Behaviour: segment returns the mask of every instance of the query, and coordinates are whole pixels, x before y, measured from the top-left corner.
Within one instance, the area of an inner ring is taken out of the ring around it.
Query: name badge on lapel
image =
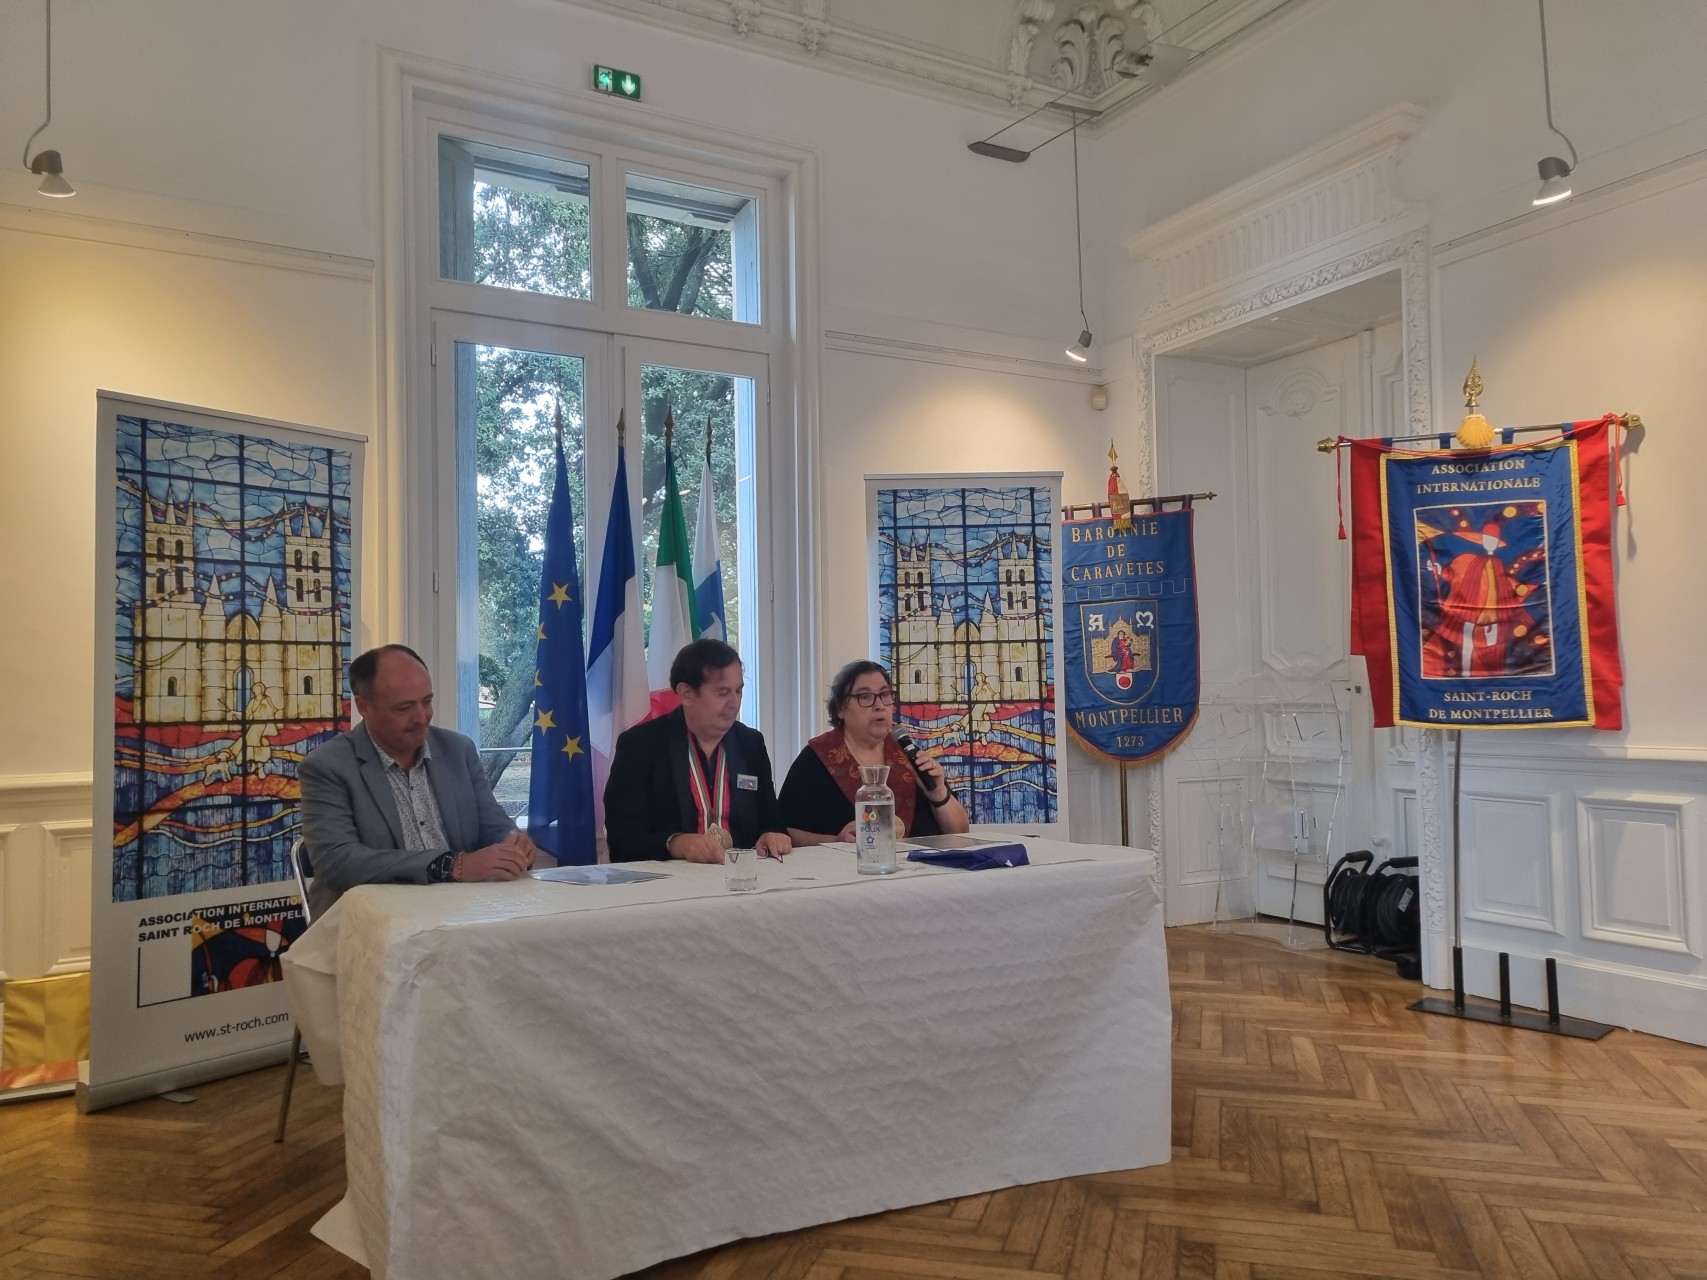
[[[737,789],[747,791],[757,791],[758,782],[756,775],[744,774],[737,774],[736,783]]]

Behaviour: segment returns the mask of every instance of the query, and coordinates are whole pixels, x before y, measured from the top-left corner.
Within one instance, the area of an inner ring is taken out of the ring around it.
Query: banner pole
[[[1574,424],[1568,423],[1557,423],[1498,428],[1493,429],[1497,435],[1509,434],[1513,435],[1563,431]],[[1342,448],[1348,448],[1353,442],[1350,438],[1328,437],[1316,441],[1315,450],[1324,454],[1331,454]],[[1646,429],[1641,414],[1631,412],[1610,415],[1620,427],[1628,431]],[[1398,444],[1437,440],[1452,434],[1447,431],[1384,438],[1388,444]]]
[[[1463,970],[1461,891],[1461,785],[1462,729],[1453,729],[1452,736],[1454,754],[1452,778],[1452,859],[1454,930],[1453,948],[1454,1008],[1461,1013],[1465,1006],[1465,990]]]
[[[1130,847],[1130,827],[1128,785],[1128,776],[1129,762],[1123,759],[1119,762],[1120,810],[1120,823],[1121,843],[1123,847]]]
[[[1460,875],[1461,869],[1460,824],[1462,729],[1453,729],[1451,740],[1453,751],[1452,786],[1452,851],[1454,926],[1452,999],[1426,997],[1407,1005],[1410,1010],[1549,1033],[1574,1038],[1598,1040],[1614,1030],[1613,1025],[1560,1015],[1558,1008],[1556,966],[1552,957],[1547,959],[1548,1011],[1544,1014],[1528,1009],[1513,1009],[1510,998],[1509,954],[1498,953],[1500,998],[1498,1005],[1467,1003],[1464,980]]]
[[[1149,506],[1153,512],[1160,512],[1163,504],[1214,500],[1218,495],[1212,491],[1184,493],[1135,498],[1129,500],[1132,507]],[[1096,503],[1063,505],[1062,510],[1063,519],[1074,520],[1082,518],[1099,519],[1111,514],[1111,504],[1105,501]]]

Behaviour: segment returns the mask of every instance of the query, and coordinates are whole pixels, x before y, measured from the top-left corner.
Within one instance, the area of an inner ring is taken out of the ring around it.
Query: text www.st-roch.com
[[[262,1017],[257,1017],[234,1023],[227,1023],[217,1027],[187,1032],[183,1035],[186,1042],[195,1042],[272,1025],[289,1019],[289,1012],[280,1012],[275,1014]]]

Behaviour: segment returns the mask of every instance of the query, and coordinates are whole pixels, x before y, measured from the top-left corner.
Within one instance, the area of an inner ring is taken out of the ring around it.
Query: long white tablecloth
[[[343,1083],[348,1196],[316,1231],[368,1264],[376,1277],[602,1280],[721,1243],[1013,1185],[1166,1162],[1170,1148],[1170,1005],[1153,857],[1130,850],[1027,840],[1032,866],[974,873],[912,867],[889,879],[856,876],[851,850],[805,849],[760,867],[760,893],[726,893],[722,867],[664,863],[670,878],[633,885],[370,886],[347,893],[284,957],[289,998],[322,1080]]]

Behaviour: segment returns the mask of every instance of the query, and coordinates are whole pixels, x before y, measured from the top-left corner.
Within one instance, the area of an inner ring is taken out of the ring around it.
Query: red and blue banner
[[[1112,518],[1066,521],[1063,525],[1063,623],[1066,644],[1064,689],[1067,721],[1072,733],[1091,751],[1113,760],[1138,761],[1160,754],[1180,740],[1196,720],[1200,691],[1200,655],[1192,512],[1189,506],[1179,510],[1131,516],[1130,530],[1117,529]]]
[[[1352,652],[1366,656],[1376,725],[1462,728],[1621,727],[1621,688],[1612,551],[1614,417],[1560,426],[1560,434],[1537,443],[1472,451],[1408,452],[1371,440],[1350,441],[1353,518]]]

